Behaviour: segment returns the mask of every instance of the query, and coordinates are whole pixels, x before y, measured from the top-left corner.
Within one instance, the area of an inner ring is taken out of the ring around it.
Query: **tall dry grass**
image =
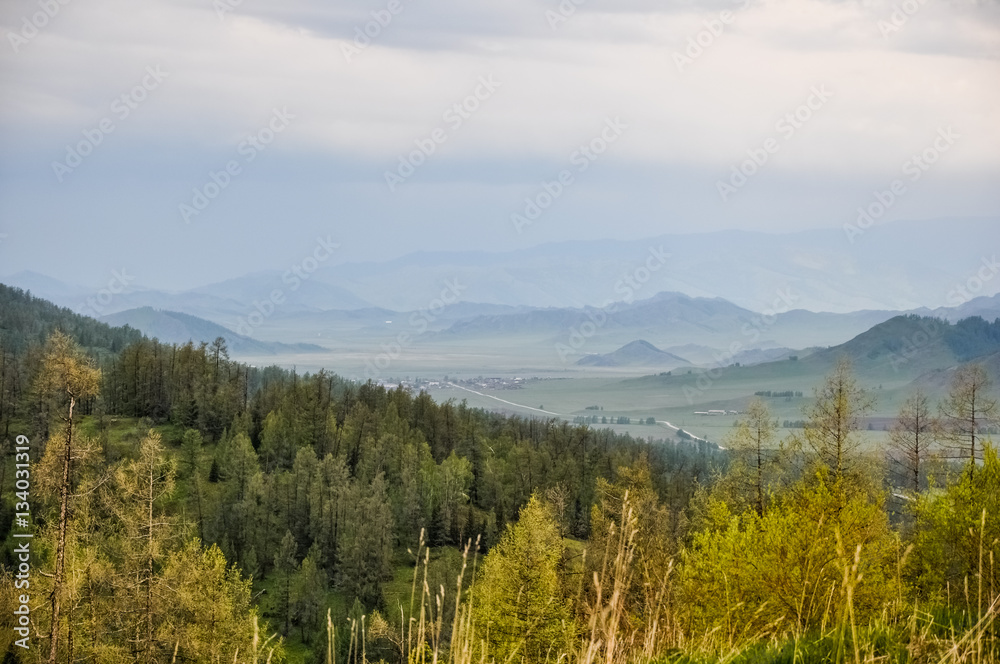
[[[922,606],[919,601],[908,602],[900,592],[898,606],[886,607],[879,617],[859,625],[854,606],[855,590],[863,579],[860,547],[848,553],[838,541],[837,560],[843,572],[839,588],[831,588],[819,630],[803,631],[791,620],[785,633],[771,628],[754,634],[733,623],[697,634],[686,631],[669,604],[673,564],[661,573],[661,583],[647,592],[644,621],[636,623],[628,613],[625,598],[633,578],[642,563],[636,546],[637,518],[627,505],[599,571],[594,573],[581,608],[585,618],[575,647],[548,655],[544,661],[559,664],[811,664],[815,662],[834,664],[1000,664],[1000,589],[993,586],[994,557],[983,539],[986,521],[985,510],[980,525],[979,567],[975,578],[966,579],[960,606]],[[432,589],[428,582],[430,552],[421,535],[412,582],[409,619],[400,607],[399,633],[390,639],[398,648],[400,661],[409,664],[514,664],[516,654],[501,663],[494,658],[475,626],[474,587],[478,542],[466,544],[453,596],[450,600],[443,586]],[[368,664],[364,616],[348,624],[347,664]],[[336,664],[336,629],[328,611],[326,664]],[[452,602],[454,609],[449,630],[445,630],[445,602]],[[716,598],[733,609],[740,603],[738,597]]]

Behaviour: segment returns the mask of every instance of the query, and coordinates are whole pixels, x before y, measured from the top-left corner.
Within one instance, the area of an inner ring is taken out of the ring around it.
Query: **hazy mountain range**
[[[933,398],[940,398],[947,390],[957,367],[968,362],[976,362],[984,367],[996,385],[1000,380],[1000,323],[991,324],[975,318],[952,324],[938,319],[915,316],[898,316],[877,325],[842,344],[814,351],[804,356],[747,366],[724,361],[712,366],[687,370],[657,373],[626,380],[623,384],[686,388],[698,392],[707,392],[711,387],[720,385],[768,386],[778,389],[807,389],[815,384],[817,377],[827,374],[841,358],[849,359],[855,371],[868,385],[898,389],[908,394],[915,388],[921,388]],[[702,375],[700,388],[697,382]]]
[[[0,281],[112,324],[128,324],[163,341],[209,340],[225,335],[237,354],[319,351],[351,345],[360,352],[403,334],[427,344],[489,344],[500,339],[538,348],[558,348],[566,360],[605,355],[639,340],[682,361],[703,365],[713,362],[721,349],[747,365],[784,358],[797,349],[838,345],[905,311],[954,321],[976,314],[990,320],[1000,316],[1000,286],[991,238],[1000,239],[1000,220],[956,220],[884,224],[850,238],[840,229],[776,235],[735,231],[667,236],[639,241],[565,242],[505,253],[469,252],[419,253],[380,263],[322,265],[312,274],[299,276],[280,270],[261,271],[177,294],[143,287],[120,271],[104,289],[67,284],[37,273],[20,272]],[[957,233],[977,240],[966,243],[949,242]],[[606,361],[633,363],[637,360],[619,357]]]
[[[101,316],[145,305],[204,317],[229,327],[220,317],[245,316],[276,290],[281,290],[283,312],[376,309],[412,311],[431,307],[443,295],[467,302],[514,307],[567,307],[602,306],[610,301],[640,300],[666,290],[696,297],[720,297],[752,311],[767,311],[785,292],[794,298],[794,308],[842,313],[869,309],[898,311],[957,304],[976,296],[1000,293],[995,251],[1000,235],[1000,219],[977,218],[897,222],[873,226],[860,234],[831,229],[782,234],[736,231],[661,236],[640,240],[570,241],[548,244],[510,252],[460,252],[416,253],[383,262],[324,264],[308,275],[276,267],[176,294],[132,283],[95,311]],[[3,283],[29,289],[36,294],[78,311],[104,287],[62,283],[28,271],[0,278]],[[954,237],[969,237],[969,243],[955,242]]]
[[[614,348],[639,339],[644,339],[659,348],[695,363],[711,361],[705,354],[708,349],[726,349],[736,354],[758,349],[757,360],[768,361],[780,357],[787,349],[837,345],[902,313],[897,311],[875,310],[841,314],[812,312],[798,309],[767,315],[748,310],[720,298],[694,298],[676,293],[659,293],[653,297],[628,304],[622,303],[606,308],[553,308],[475,317],[457,322],[435,336],[441,339],[493,339],[521,336],[539,343],[563,344],[588,353],[601,352],[593,347]],[[921,308],[906,312],[953,321],[976,315],[992,320],[1000,315],[1000,296],[978,298],[957,307],[931,309]],[[755,361],[752,357],[744,356],[743,361]]]
[[[719,298],[693,298],[679,293],[659,293],[647,299],[600,308],[530,308],[460,302],[437,309],[403,313],[377,308],[324,311],[276,306],[270,316],[230,315],[213,309],[214,321],[184,313],[145,306],[99,317],[112,325],[128,325],[164,342],[208,341],[220,335],[228,339],[231,352],[248,355],[335,350],[349,344],[362,350],[407,334],[423,343],[447,347],[459,344],[488,347],[517,341],[517,347],[559,352],[564,361],[606,355],[639,339],[648,344],[641,358],[630,347],[621,355],[584,361],[588,366],[672,366],[713,364],[722,350],[735,362],[754,364],[788,357],[799,348],[836,346],[896,316],[901,312],[880,310],[845,313],[819,313],[796,309],[766,316]],[[1000,316],[1000,296],[976,298],[958,307],[914,310],[908,313],[937,317],[953,322],[973,315],[992,320]],[[650,348],[666,356],[652,357]]]

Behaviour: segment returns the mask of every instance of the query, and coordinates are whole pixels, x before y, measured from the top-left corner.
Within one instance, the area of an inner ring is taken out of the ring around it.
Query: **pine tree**
[[[381,601],[381,583],[391,576],[394,539],[394,524],[384,476],[379,473],[368,487],[353,481],[344,496],[344,508],[342,525],[338,533],[338,552],[340,556],[340,578],[347,593],[357,598],[369,609],[376,607]]]
[[[187,467],[195,498],[198,523],[198,538],[204,541],[204,515],[202,490],[199,467],[199,461],[203,440],[200,432],[193,429],[187,429],[183,435],[181,448],[183,461]]]

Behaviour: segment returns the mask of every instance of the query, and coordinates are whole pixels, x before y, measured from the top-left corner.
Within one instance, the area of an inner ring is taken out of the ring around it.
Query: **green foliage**
[[[294,537],[290,531],[286,531],[275,554],[273,571],[276,582],[276,591],[274,599],[275,606],[274,610],[283,622],[284,628],[283,633],[287,636],[290,631],[290,626],[293,615],[292,604],[292,589],[293,577],[296,568],[297,550],[297,545]]]
[[[973,472],[973,462],[968,462],[958,481],[943,488],[933,489],[919,497],[913,508],[915,520],[914,546],[907,568],[915,588],[922,598],[939,601],[948,601],[949,588],[953,600],[965,604],[964,588],[968,587],[973,599],[969,602],[981,613],[979,602],[982,588],[986,588],[988,595],[1000,589],[1000,570],[995,563],[1000,560],[1000,461],[995,445],[985,443],[982,465]]]
[[[845,496],[842,487],[822,481],[799,483],[780,496],[774,497],[762,517],[752,510],[735,515],[724,502],[711,498],[705,528],[694,535],[692,545],[682,553],[682,605],[691,631],[721,629],[732,641],[818,627],[837,619],[830,608],[844,605],[844,570],[860,547],[861,582],[853,592],[857,612],[864,620],[878,614],[899,592],[895,575],[900,543],[897,536],[891,529],[881,503],[861,494]]]
[[[300,627],[302,641],[308,643],[320,627],[323,615],[328,585],[327,577],[320,566],[321,555],[318,547],[314,544],[300,564],[293,578],[291,592],[292,613]]]
[[[898,608],[912,586],[943,640],[962,633],[995,600],[1000,478],[996,453],[988,448],[982,466],[918,498],[912,520],[913,549],[900,577],[901,544],[882,501],[880,465],[856,446],[858,425],[870,402],[847,368],[840,368],[820,387],[801,436],[780,442],[767,409],[753,407],[727,442],[729,469],[713,487],[721,453],[694,438],[663,446],[564,423],[507,417],[371,384],[354,385],[324,373],[302,376],[274,368],[256,369],[228,360],[225,344],[170,346],[143,339],[103,358],[103,374],[67,337],[56,337],[17,357],[13,383],[0,353],[0,422],[30,400],[47,402],[36,420],[48,427],[77,396],[77,415],[95,414],[74,432],[78,417],[57,427],[31,477],[40,526],[35,542],[38,560],[33,616],[43,631],[56,624],[58,661],[145,662],[176,661],[234,661],[264,661],[277,642],[260,633],[254,597],[263,597],[267,617],[293,640],[290,650],[305,658],[322,649],[323,614],[380,610],[369,656],[396,657],[409,616],[397,562],[424,530],[436,546],[449,547],[481,534],[489,551],[469,592],[433,612],[433,640],[409,652],[448,652],[450,661],[470,661],[474,652],[496,661],[568,658],[645,662],[677,645],[689,653],[747,649],[747,658],[787,658],[785,635],[811,635],[798,652],[844,662],[846,649],[867,640],[873,658],[888,652],[873,645],[907,632]],[[435,602],[463,562],[451,547],[431,564],[422,598]],[[10,576],[3,580],[2,633],[9,633]],[[65,554],[65,577],[52,575],[60,550]],[[53,621],[52,596],[61,600],[62,613]],[[250,574],[259,581],[258,596],[250,592]],[[10,524],[7,503],[0,524]]]
[[[991,324],[979,316],[964,319],[949,327],[944,337],[947,344],[959,360],[965,362],[996,351],[1000,343],[1000,319],[996,319]]]
[[[379,474],[369,486],[353,483],[349,487],[345,507],[343,525],[339,532],[338,549],[340,556],[340,578],[346,591],[368,608],[377,608],[381,600],[381,583],[391,578],[392,571],[393,533],[394,527],[392,514],[387,495],[387,486],[383,475]]]
[[[597,501],[591,512],[591,538],[587,548],[587,564],[585,578],[589,580],[595,574],[602,576],[606,585],[622,587],[621,608],[625,621],[641,625],[643,616],[657,614],[662,607],[660,594],[670,573],[675,549],[670,516],[653,487],[649,462],[644,456],[630,467],[619,467],[614,484],[600,477],[596,484]],[[623,524],[632,524],[633,531],[629,533],[635,564],[618,569],[612,563],[619,554]],[[596,597],[590,596],[587,601],[596,602]]]
[[[253,653],[253,626],[257,622],[252,604],[250,580],[242,577],[239,569],[228,565],[218,546],[203,548],[197,540],[189,540],[183,547],[173,552],[166,562],[162,575],[164,589],[169,589],[168,597],[171,608],[169,619],[161,628],[161,640],[167,644],[178,644],[178,661],[230,661],[239,653]]]
[[[492,657],[499,661],[525,658],[529,661],[540,661],[567,650],[572,633],[566,601],[566,587],[560,572],[563,550],[558,526],[549,506],[533,495],[521,512],[517,524],[508,527],[498,543],[485,558],[477,584],[474,605],[474,619],[478,633],[485,641]]]

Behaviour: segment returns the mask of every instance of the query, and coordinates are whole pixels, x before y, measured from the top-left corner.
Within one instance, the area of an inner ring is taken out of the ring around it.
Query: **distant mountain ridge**
[[[395,309],[413,309],[426,302],[444,279],[456,279],[466,287],[465,300],[540,307],[601,306],[610,299],[622,301],[629,290],[636,299],[661,291],[673,291],[696,297],[720,297],[749,310],[762,311],[769,307],[780,290],[793,289],[798,299],[797,307],[815,311],[906,310],[955,304],[954,293],[992,258],[983,254],[983,243],[998,236],[999,218],[906,221],[878,224],[851,241],[841,228],[782,233],[768,233],[734,230],[706,233],[677,234],[634,240],[572,241],[542,245],[506,253],[474,252],[415,253],[382,263],[341,264],[322,268],[316,277],[347,287],[361,298]],[[970,297],[1000,293],[1000,278],[980,282]],[[955,237],[979,238],[979,242],[957,243]],[[647,269],[651,259],[656,270]]]
[[[719,297],[747,310],[764,312],[782,292],[793,292],[798,309],[845,313],[866,310],[925,311],[1000,292],[996,257],[982,252],[1000,238],[1000,218],[901,221],[876,225],[849,239],[840,228],[783,233],[768,233],[733,230],[708,233],[675,234],[637,240],[566,241],[505,252],[471,251],[419,252],[383,262],[323,264],[305,280],[289,279],[279,270],[265,270],[174,294],[137,287],[116,297],[104,314],[147,305],[214,319],[212,309],[230,314],[246,310],[278,288],[286,296],[285,311],[354,309],[376,307],[396,311],[416,311],[430,306],[448,284],[457,285],[463,301],[518,307],[602,307],[606,302],[645,299],[658,292],[676,292],[692,297]],[[20,273],[3,281],[26,288],[63,306],[78,307],[80,297],[94,291],[78,284],[65,289],[56,282]],[[956,242],[956,237],[975,238],[975,242]]]
[[[190,341],[196,344],[203,342],[209,343],[218,337],[225,338],[229,351],[236,354],[269,355],[288,353],[322,351],[327,350],[319,345],[305,343],[291,344],[263,341],[235,333],[217,324],[184,313],[156,310],[150,307],[144,307],[101,317],[101,322],[118,327],[126,325],[140,331],[148,337],[170,344],[184,344]]]
[[[976,362],[1000,353],[1000,319],[988,322],[979,317],[971,317],[953,323],[940,319],[909,314],[895,317],[877,325],[842,344],[814,352],[797,363],[823,373],[844,357],[848,358],[859,373],[874,376],[881,374],[898,378],[907,377],[916,378],[928,372],[949,369],[968,362]]]
[[[902,315],[878,324],[842,344],[816,350],[803,357],[791,358],[749,366],[735,364],[733,356],[722,356],[715,363],[694,368],[690,375],[655,373],[622,381],[627,385],[652,385],[678,391],[688,396],[689,402],[704,403],[716,384],[770,386],[780,390],[799,389],[815,384],[816,378],[828,374],[841,359],[847,359],[858,376],[874,390],[889,389],[905,395],[920,387],[934,400],[944,395],[958,366],[972,361],[984,367],[996,386],[1000,384],[1000,320],[989,322],[977,317],[967,318],[956,323],[914,315]]]

